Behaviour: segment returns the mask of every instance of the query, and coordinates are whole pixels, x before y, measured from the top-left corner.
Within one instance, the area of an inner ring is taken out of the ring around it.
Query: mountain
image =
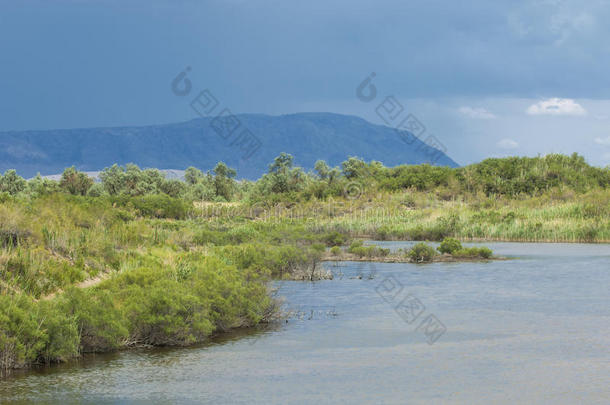
[[[316,160],[322,159],[335,166],[350,156],[357,156],[367,160],[378,160],[387,165],[430,163],[455,167],[456,163],[442,152],[429,146],[408,133],[401,135],[392,128],[372,124],[358,117],[328,113],[298,113],[278,116],[255,114],[242,114],[221,119],[211,117],[192,120],[187,122],[155,126],[0,132],[0,172],[15,168],[23,177],[30,177],[39,172],[43,175],[61,173],[65,167],[75,165],[79,170],[98,171],[114,163],[134,163],[143,168],[178,169],[194,166],[205,171],[211,169],[220,160],[237,169],[239,178],[255,178],[267,171],[268,166],[280,152],[287,152],[295,156],[295,164],[311,169]]]

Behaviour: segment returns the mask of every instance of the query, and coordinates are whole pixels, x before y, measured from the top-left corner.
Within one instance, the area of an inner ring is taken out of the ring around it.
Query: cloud
[[[494,114],[483,108],[474,108],[467,106],[461,106],[458,111],[462,114],[470,118],[477,119],[493,119],[497,117]]]
[[[598,137],[594,139],[594,142],[600,145],[609,146],[610,146],[610,136],[603,138]]]
[[[497,143],[497,146],[503,149],[515,149],[519,147],[519,144],[515,141],[511,139],[507,138],[504,138]]]
[[[586,115],[586,110],[572,99],[550,98],[529,106],[526,112],[530,115],[568,115],[579,116]]]

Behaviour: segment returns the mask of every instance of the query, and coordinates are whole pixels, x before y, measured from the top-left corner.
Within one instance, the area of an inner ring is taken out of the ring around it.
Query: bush
[[[118,205],[124,206],[131,205],[141,216],[151,218],[160,218],[183,219],[187,217],[191,207],[185,201],[164,195],[146,195],[138,197],[133,197],[123,196],[115,197],[111,200]]]
[[[360,245],[354,247],[350,247],[350,253],[354,254],[361,258],[364,257],[385,257],[390,253],[390,249],[385,248],[381,248],[377,246],[364,246]]]
[[[443,240],[438,248],[438,252],[451,254],[463,248],[462,247],[461,242],[454,238],[445,238]]]
[[[411,260],[419,263],[424,262],[430,262],[436,255],[436,251],[433,247],[426,244],[422,242],[417,244],[410,249],[407,254]]]
[[[30,364],[37,364],[63,361],[78,355],[79,333],[74,317],[59,310],[54,302],[43,301],[37,302],[24,295],[10,296],[0,296],[0,360],[0,374],[10,369],[24,367]]]
[[[85,290],[77,288],[70,288],[61,299],[61,307],[65,313],[74,314],[80,333],[80,352],[102,352],[118,348],[121,342],[128,337],[128,331],[121,313],[117,307],[110,292],[102,290],[98,291]]]
[[[375,238],[378,240],[384,241],[389,239],[391,235],[391,231],[389,227],[386,225],[384,225],[376,229]]]
[[[456,257],[473,258],[490,258],[493,253],[489,248],[485,247],[478,248],[476,247],[471,247],[467,248],[463,248],[454,252],[452,255]]]
[[[334,231],[324,236],[324,240],[327,246],[340,246],[346,243],[346,239],[345,236],[338,232]]]
[[[362,246],[357,246],[353,248],[350,247],[350,253],[354,254],[359,257],[361,258],[368,255],[368,250],[366,247]]]
[[[389,255],[390,251],[390,249],[388,248],[378,248],[378,255],[384,257]]]
[[[341,248],[338,246],[333,246],[330,250],[331,254],[335,256],[338,256],[341,252]]]
[[[349,247],[348,250],[349,253],[355,253],[354,250],[359,248],[363,247],[363,241],[360,240],[356,240],[352,242]]]

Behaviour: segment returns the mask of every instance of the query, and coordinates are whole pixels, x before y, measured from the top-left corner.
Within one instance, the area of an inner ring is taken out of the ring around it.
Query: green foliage
[[[270,277],[284,278],[305,272],[312,275],[327,246],[337,256],[349,239],[374,236],[383,239],[442,240],[439,251],[466,258],[492,258],[488,248],[463,248],[456,239],[580,241],[610,241],[610,193],[609,170],[590,167],[579,155],[492,159],[457,170],[423,165],[386,168],[379,163],[350,158],[342,166],[343,172],[317,161],[315,175],[294,166],[292,156],[283,153],[272,164],[269,172],[256,182],[235,180],[235,171],[220,163],[211,174],[189,167],[184,182],[166,179],[158,170],[116,165],[104,170],[101,183],[90,185],[74,168],[66,169],[61,183],[38,176],[27,183],[11,170],[0,178],[0,369],[64,360],[86,351],[105,351],[139,344],[184,345],[206,339],[212,333],[255,324],[264,318],[271,305],[266,284]],[[388,256],[389,250],[353,241],[347,251],[364,259]],[[436,253],[432,246],[417,244],[407,253],[414,262],[431,261]],[[366,194],[352,201],[343,198],[347,184],[356,180]],[[254,212],[259,209],[267,213],[278,208],[279,215],[271,221]],[[380,208],[383,215],[361,215]],[[212,208],[213,213],[203,214],[205,207]]]
[[[408,250],[407,254],[409,258],[413,261],[420,263],[425,262],[430,262],[436,255],[436,250],[431,246],[425,243],[421,242],[415,245],[410,249]]]
[[[62,189],[73,195],[80,195],[82,196],[87,195],[88,191],[93,184],[93,180],[84,173],[76,170],[74,166],[65,169],[61,177],[59,184]]]
[[[355,157],[349,157],[346,161],[342,162],[342,172],[344,176],[348,179],[355,179],[365,177],[369,172],[366,164],[362,159]]]
[[[20,294],[15,296],[0,295],[0,358],[0,372],[32,364],[48,363],[65,360],[78,354],[79,336],[77,327],[73,317],[59,310],[52,302],[37,302],[26,296]]]
[[[106,191],[101,183],[95,183],[89,188],[87,192],[87,196],[94,197],[100,197],[104,195],[105,195]]]
[[[2,177],[0,175],[0,193],[5,192],[11,195],[15,195],[25,190],[27,185],[26,181],[22,177],[18,176],[15,170],[7,170]]]
[[[467,248],[463,248],[456,251],[451,254],[456,257],[473,258],[491,258],[493,254],[489,248],[485,247],[471,247]]]
[[[342,234],[336,231],[333,231],[329,233],[324,237],[324,240],[327,246],[341,246],[345,244],[346,242],[346,237]]]
[[[348,249],[348,252],[353,254],[361,258],[364,257],[384,257],[389,254],[390,250],[385,248],[381,248],[375,245],[365,246],[364,247],[363,242],[358,240],[353,242]]]
[[[112,196],[139,196],[165,194],[174,197],[180,197],[186,190],[186,186],[183,182],[176,180],[168,180],[158,169],[149,169],[141,170],[137,165],[131,164],[127,164],[124,168],[116,164],[103,170],[100,174],[100,178],[105,191]]]
[[[133,197],[121,196],[112,198],[111,201],[120,206],[133,208],[140,216],[152,218],[162,218],[185,219],[191,210],[190,206],[183,200],[171,197],[167,195],[161,194],[159,195],[146,195],[138,197]]]
[[[354,253],[354,250],[358,248],[363,247],[363,241],[361,240],[354,240],[350,245],[348,249],[349,254],[350,253]]]
[[[192,166],[186,169],[184,177],[185,177],[185,182],[189,185],[194,185],[198,183],[202,180],[204,179],[204,175],[200,170]]]
[[[236,175],[236,171],[228,166],[222,162],[219,162],[214,169],[214,180],[213,182],[216,196],[221,197],[226,201],[231,201],[234,192],[235,186],[235,182],[234,178]]]
[[[95,352],[106,351],[118,348],[128,336],[127,326],[122,313],[109,290],[85,290],[71,287],[59,301],[59,307],[65,312],[74,316],[80,332],[80,352]]]
[[[440,253],[454,254],[454,252],[455,252],[462,249],[462,245],[461,245],[460,241],[454,238],[444,238],[439,247],[437,248]]]
[[[37,176],[27,182],[27,192],[30,196],[35,197],[45,196],[60,191],[59,183],[56,181],[41,177],[38,173]]]

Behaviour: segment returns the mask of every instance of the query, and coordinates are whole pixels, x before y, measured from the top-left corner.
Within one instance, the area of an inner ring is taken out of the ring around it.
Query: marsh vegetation
[[[165,179],[158,170],[113,166],[103,171],[97,184],[73,167],[65,170],[60,182],[38,177],[26,181],[10,170],[0,178],[0,370],[67,360],[86,352],[101,352],[136,346],[188,345],[233,328],[252,326],[267,320],[276,308],[268,290],[268,280],[290,278],[313,279],[321,261],[348,254],[365,259],[384,260],[392,254],[385,248],[363,245],[359,239],[443,241],[438,249],[422,243],[401,254],[403,258],[420,263],[448,256],[466,259],[490,259],[491,252],[482,248],[463,248],[459,240],[566,241],[610,242],[610,170],[588,166],[579,155],[494,159],[457,169],[421,165],[387,168],[378,163],[351,158],[335,169],[319,161],[312,173],[295,166],[290,155],[282,154],[271,165],[268,173],[257,181],[237,180],[235,171],[220,163],[208,174],[189,167],[183,181]]]

